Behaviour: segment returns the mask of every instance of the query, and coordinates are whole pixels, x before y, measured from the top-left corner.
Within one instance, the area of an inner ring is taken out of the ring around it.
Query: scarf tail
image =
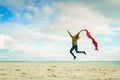
[[[86,33],[87,37],[91,39],[94,46],[95,46],[95,50],[98,50],[98,44],[95,39],[91,36],[90,32],[86,29],[84,29],[79,32],[86,31]]]

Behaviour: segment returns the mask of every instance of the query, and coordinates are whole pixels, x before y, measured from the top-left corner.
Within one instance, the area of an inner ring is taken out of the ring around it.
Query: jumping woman
[[[78,47],[77,40],[80,39],[80,35],[79,37],[80,32],[76,33],[78,34],[72,35],[71,34],[68,29],[67,31],[68,33],[72,39],[72,46],[70,50],[71,55],[72,55],[75,61],[76,57],[73,53],[72,51],[75,49],[76,53],[82,53],[86,55],[86,52],[84,51],[78,51]]]

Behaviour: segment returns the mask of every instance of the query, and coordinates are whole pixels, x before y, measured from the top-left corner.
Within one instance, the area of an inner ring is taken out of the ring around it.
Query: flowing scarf
[[[95,50],[98,50],[98,44],[95,39],[91,36],[90,32],[86,29],[84,29],[79,32],[86,31],[86,33],[87,37],[91,39],[94,46],[95,46]]]

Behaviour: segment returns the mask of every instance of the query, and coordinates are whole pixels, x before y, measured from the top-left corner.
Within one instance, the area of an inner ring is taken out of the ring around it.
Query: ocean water
[[[27,63],[40,64],[88,64],[101,65],[116,65],[120,66],[120,61],[0,61],[0,65],[2,63],[19,63],[17,64],[21,63],[26,64]]]

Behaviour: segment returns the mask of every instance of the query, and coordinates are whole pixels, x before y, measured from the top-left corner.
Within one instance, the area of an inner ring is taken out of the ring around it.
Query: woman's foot
[[[78,57],[74,56],[74,60]]]
[[[83,53],[86,55],[86,54],[85,50]]]

